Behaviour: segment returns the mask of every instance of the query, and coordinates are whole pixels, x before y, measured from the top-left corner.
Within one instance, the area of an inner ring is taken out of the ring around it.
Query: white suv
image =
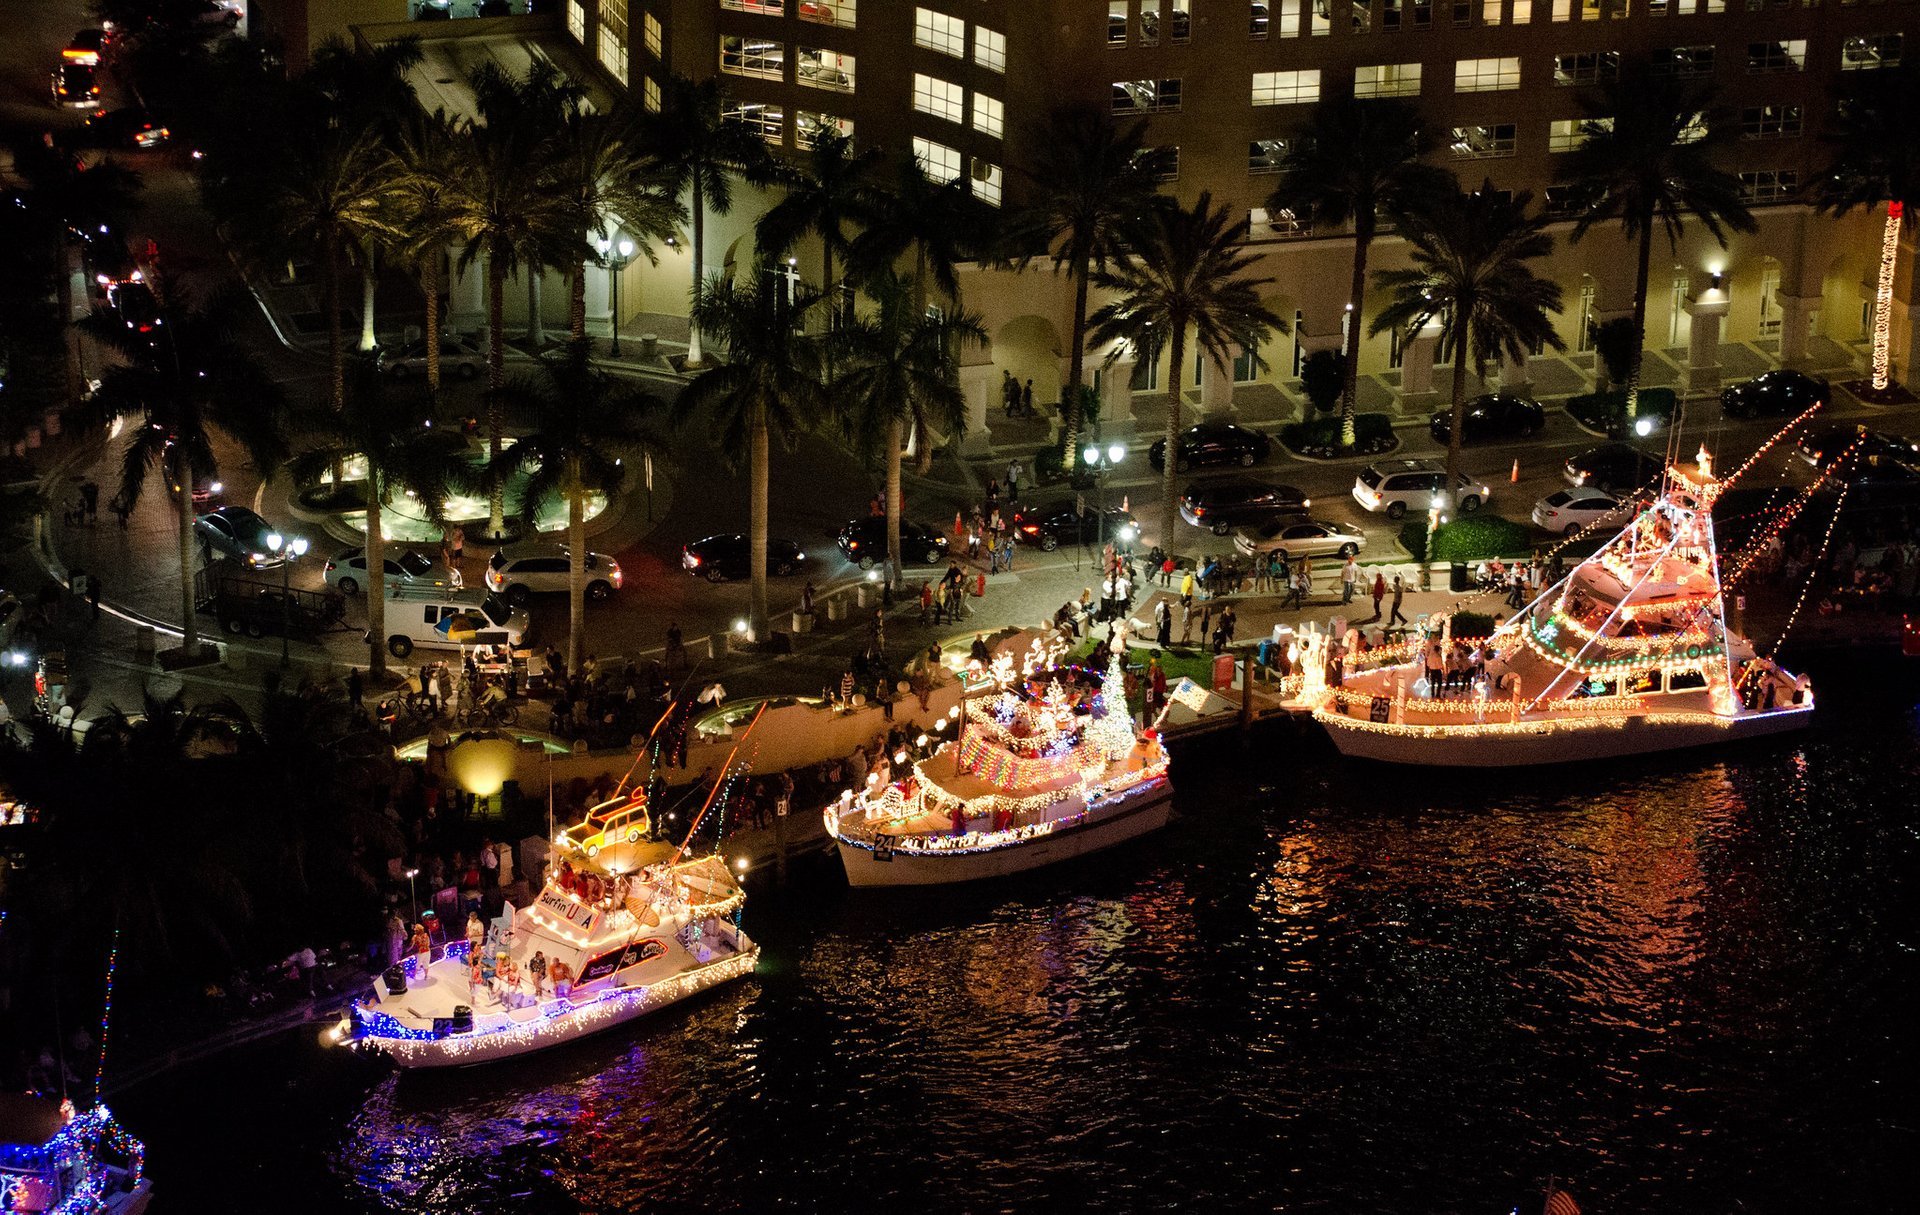
[[[1411,510],[1417,513],[1427,512],[1445,481],[1444,464],[1437,459],[1387,461],[1371,464],[1360,473],[1352,490],[1354,499],[1369,512],[1383,512],[1391,519],[1401,519]],[[1456,505],[1461,514],[1474,513],[1492,496],[1489,484],[1472,481],[1463,474],[1456,474]]]
[[[496,551],[489,563],[485,576],[488,589],[503,594],[515,606],[524,605],[534,593],[566,593],[569,589],[569,551],[565,545],[533,543]],[[586,556],[586,598],[592,601],[605,601],[623,585],[623,575],[618,562],[608,556],[590,551]]]

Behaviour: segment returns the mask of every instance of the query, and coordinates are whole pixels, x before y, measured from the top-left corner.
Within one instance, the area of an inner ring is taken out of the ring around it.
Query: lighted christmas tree
[[[1093,718],[1085,733],[1086,741],[1105,758],[1112,759],[1127,755],[1134,743],[1134,733],[1126,696],[1124,675],[1121,656],[1116,652],[1112,657],[1094,704]]]

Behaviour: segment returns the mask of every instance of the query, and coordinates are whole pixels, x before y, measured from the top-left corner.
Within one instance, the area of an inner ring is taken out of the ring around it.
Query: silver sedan
[[[1235,536],[1235,550],[1244,555],[1280,553],[1287,558],[1356,555],[1366,547],[1366,535],[1357,529],[1329,521],[1294,517],[1276,519],[1238,529]]]

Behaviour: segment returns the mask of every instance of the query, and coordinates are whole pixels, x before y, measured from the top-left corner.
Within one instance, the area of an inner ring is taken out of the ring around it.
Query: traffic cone
[[[1517,456],[1513,462],[1510,478],[1510,482],[1517,483],[1520,479],[1520,464]]]

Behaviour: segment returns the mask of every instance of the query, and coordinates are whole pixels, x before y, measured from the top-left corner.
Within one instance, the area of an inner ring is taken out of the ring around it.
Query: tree
[[[1302,387],[1315,411],[1328,412],[1341,403],[1347,379],[1345,372],[1345,357],[1341,352],[1333,350],[1318,350],[1306,356],[1301,365]]]
[[[154,471],[164,475],[177,509],[182,648],[189,656],[197,651],[198,636],[193,579],[194,535],[193,485],[219,473],[212,442],[216,430],[235,440],[257,469],[271,470],[286,454],[280,427],[285,402],[280,388],[239,341],[233,324],[242,305],[235,295],[218,296],[197,310],[163,284],[155,284],[165,323],[156,328],[153,340],[125,325],[117,315],[100,310],[80,323],[95,339],[116,350],[125,360],[104,369],[101,384],[77,418],[82,428],[100,431],[115,419],[131,420],[121,457],[120,495],[129,505],[138,501]]]
[[[1624,237],[1637,241],[1636,282],[1633,303],[1634,344],[1626,382],[1626,418],[1635,417],[1644,348],[1651,247],[1656,228],[1664,232],[1673,250],[1688,219],[1698,220],[1724,248],[1727,230],[1753,232],[1757,226],[1741,197],[1739,179],[1715,166],[1716,155],[1736,137],[1734,124],[1708,113],[1712,90],[1695,90],[1670,75],[1657,75],[1644,61],[1629,61],[1618,78],[1580,101],[1587,116],[1581,126],[1582,144],[1566,157],[1561,176],[1589,198],[1571,233],[1577,243],[1599,222],[1618,219]]]
[[[1340,446],[1349,450],[1354,446],[1357,374],[1369,251],[1383,217],[1396,217],[1423,196],[1453,187],[1451,175],[1420,160],[1431,148],[1417,107],[1407,102],[1343,97],[1315,106],[1309,126],[1290,142],[1281,162],[1281,176],[1267,203],[1270,214],[1290,213],[1327,230],[1352,225],[1354,248],[1344,346]]]
[[[898,160],[892,182],[875,196],[875,206],[866,229],[853,241],[849,259],[858,279],[871,277],[909,257],[914,265],[910,281],[915,309],[924,314],[931,297],[930,287],[938,290],[957,310],[960,306],[959,266],[986,243],[987,225],[983,204],[971,196],[965,176],[943,183],[933,182],[916,156]]]
[[[1198,348],[1224,370],[1240,346],[1254,353],[1265,337],[1286,330],[1285,322],[1260,301],[1260,289],[1273,280],[1247,276],[1259,257],[1245,249],[1249,223],[1231,221],[1226,206],[1214,207],[1210,192],[1203,191],[1191,209],[1168,205],[1157,209],[1157,223],[1144,234],[1128,265],[1093,277],[1094,284],[1119,296],[1099,309],[1090,318],[1092,340],[1101,345],[1126,343],[1141,359],[1156,360],[1164,347],[1170,354],[1159,545],[1172,552],[1179,500],[1176,483],[1186,350],[1190,329]]]
[[[782,199],[763,214],[756,227],[756,245],[762,258],[771,260],[785,254],[807,234],[819,237],[822,247],[822,267],[819,290],[830,298],[829,327],[837,326],[844,318],[835,275],[835,257],[845,258],[851,248],[846,227],[866,223],[878,202],[871,177],[881,154],[873,148],[855,154],[851,139],[834,133],[821,136],[798,163],[777,167],[773,180],[785,190]]]
[[[1440,355],[1453,358],[1451,417],[1443,494],[1450,501],[1457,481],[1469,358],[1483,377],[1487,363],[1504,353],[1515,358],[1541,345],[1565,349],[1548,316],[1560,310],[1561,287],[1536,275],[1529,264],[1550,254],[1554,241],[1544,230],[1545,218],[1527,214],[1533,195],[1524,191],[1511,195],[1495,191],[1490,180],[1470,194],[1459,190],[1426,199],[1403,220],[1403,234],[1410,246],[1412,268],[1375,273],[1375,286],[1390,294],[1390,303],[1370,326],[1374,334],[1397,328],[1412,335],[1435,321],[1440,325]]]
[[[1858,207],[1870,211],[1884,203],[1887,209],[1881,245],[1872,336],[1870,385],[1875,392],[1884,392],[1891,384],[1891,308],[1902,224],[1914,222],[1913,207],[1920,202],[1920,136],[1916,135],[1912,118],[1920,104],[1920,70],[1910,58],[1897,68],[1851,73],[1829,139],[1834,149],[1833,163],[1815,191],[1819,209],[1843,215]]]
[[[708,208],[723,216],[731,212],[734,174],[743,174],[754,180],[765,179],[769,157],[764,143],[742,124],[724,117],[725,85],[714,77],[696,83],[677,74],[666,81],[659,110],[652,115],[645,128],[646,148],[661,172],[661,182],[675,198],[688,193],[692,232],[691,251],[694,303],[687,366],[697,369],[704,361],[698,299],[703,288],[705,217]]]
[[[328,469],[338,469],[357,456],[366,468],[362,495],[366,508],[367,605],[370,671],[377,681],[386,671],[385,580],[386,547],[382,511],[399,493],[410,493],[436,522],[450,487],[463,478],[465,467],[448,444],[446,432],[433,431],[429,409],[390,400],[374,367],[362,363],[342,409],[308,413],[299,418],[303,452],[290,465],[296,483],[311,483]],[[336,494],[345,488],[336,482]]]
[[[632,239],[637,250],[656,266],[659,260],[654,242],[676,240],[685,215],[675,193],[665,187],[656,168],[642,155],[635,115],[622,111],[607,113],[588,110],[573,99],[564,108],[558,140],[554,148],[554,172],[566,203],[564,241],[574,251],[570,265],[570,343],[586,341],[585,277],[588,260],[595,257],[594,238],[615,239],[622,234]]]
[[[457,202],[472,186],[463,179],[469,168],[470,132],[437,108],[431,115],[420,111],[400,132],[396,141],[396,156],[402,171],[393,182],[392,197],[406,239],[393,251],[401,262],[412,269],[422,294],[425,315],[424,334],[428,394],[437,397],[441,381],[441,272],[451,235]]]
[[[727,362],[698,374],[675,403],[674,418],[679,425],[700,411],[707,413],[714,441],[730,464],[746,455],[750,480],[751,635],[756,642],[768,639],[767,572],[769,445],[776,433],[786,443],[827,413],[821,342],[801,329],[820,296],[803,287],[790,298],[765,276],[756,273],[746,285],[715,276],[702,285],[694,300],[693,319],[715,337],[727,351]]]
[[[584,635],[588,553],[584,525],[589,496],[597,492],[610,502],[623,489],[626,457],[660,446],[650,420],[665,408],[660,400],[592,366],[589,343],[585,338],[570,343],[561,353],[543,358],[538,376],[517,378],[501,391],[512,397],[512,405],[533,421],[534,431],[520,438],[506,456],[514,467],[528,473],[520,494],[519,509],[531,529],[538,504],[557,494],[567,503],[570,607],[567,669],[579,670]]]
[[[920,468],[923,473],[931,462],[931,433],[935,426],[952,437],[964,431],[967,405],[959,384],[955,355],[960,346],[985,347],[988,337],[977,315],[935,316],[913,310],[910,287],[890,270],[869,280],[866,290],[876,306],[871,315],[850,321],[837,332],[832,346],[844,361],[832,391],[848,431],[861,451],[880,450],[885,462],[888,576],[890,586],[902,567],[900,531],[902,450],[908,430],[917,438]]]
[[[1028,203],[1013,220],[1009,244],[1023,253],[1022,270],[1041,249],[1051,259],[1056,273],[1065,269],[1074,290],[1067,384],[1063,391],[1062,433],[1065,452],[1075,452],[1082,419],[1076,406],[1083,381],[1091,276],[1127,265],[1129,244],[1139,241],[1161,197],[1160,186],[1170,173],[1171,151],[1145,146],[1146,122],[1119,127],[1107,107],[1073,104],[1053,109],[1033,134],[1034,160],[1018,169],[1027,186]]]

